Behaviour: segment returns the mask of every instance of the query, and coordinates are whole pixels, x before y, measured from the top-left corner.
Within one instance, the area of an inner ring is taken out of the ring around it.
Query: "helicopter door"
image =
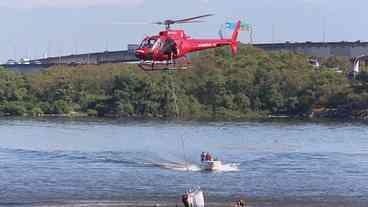
[[[167,38],[162,47],[161,50],[163,54],[170,55],[172,54],[177,55],[178,51],[177,53],[177,45],[175,41],[171,38]]]

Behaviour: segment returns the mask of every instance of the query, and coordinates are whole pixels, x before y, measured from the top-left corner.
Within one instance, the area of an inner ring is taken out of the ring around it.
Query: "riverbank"
[[[196,125],[229,126],[236,125],[259,124],[267,124],[299,125],[308,124],[329,125],[333,124],[345,126],[346,125],[366,125],[368,122],[364,119],[338,119],[319,117],[306,117],[302,118],[290,117],[281,117],[277,116],[273,117],[241,119],[230,120],[226,119],[201,119],[189,120],[175,119],[157,118],[149,117],[151,118],[139,117],[102,117],[80,116],[62,116],[58,115],[52,116],[47,115],[45,116],[39,116],[35,117],[29,116],[21,116],[23,117],[15,116],[0,116],[0,121],[10,121],[24,123],[24,124],[28,123],[39,122],[40,124],[45,123],[63,123],[92,124],[107,124],[122,125],[126,124],[131,125],[145,125],[150,124],[155,125],[164,125],[168,124],[173,125]]]
[[[74,67],[66,66],[56,66],[45,71],[29,74],[22,74],[0,68],[0,115],[17,116],[81,116],[116,117],[134,117],[176,119],[185,120],[208,119],[231,120],[253,118],[265,118],[271,116],[298,117],[308,117],[313,115],[314,110],[319,108],[338,111],[334,113],[325,113],[330,118],[367,118],[366,113],[355,112],[355,110],[367,110],[368,96],[366,92],[368,87],[366,73],[362,72],[355,80],[351,80],[343,73],[337,73],[322,67],[317,70],[310,65],[307,57],[301,55],[285,53],[270,53],[248,46],[241,46],[237,58],[233,59],[226,49],[210,50],[192,57],[193,66],[192,70],[178,71],[144,72],[132,64],[83,65]],[[350,108],[353,112],[346,111]]]
[[[247,206],[250,207],[364,207],[368,206],[368,200],[363,198],[333,197],[328,198],[326,197],[304,197],[302,198],[285,198],[281,199],[261,198],[249,198],[247,201]],[[107,207],[169,207],[184,206],[179,200],[177,201],[149,201],[144,201],[79,201],[55,203],[35,204],[33,206],[40,207]],[[211,201],[206,203],[206,206],[211,207],[233,207],[235,204],[235,202],[229,199],[225,200]]]

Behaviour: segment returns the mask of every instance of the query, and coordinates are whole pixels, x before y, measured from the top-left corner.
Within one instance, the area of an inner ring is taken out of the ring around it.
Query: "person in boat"
[[[212,159],[213,159],[211,154],[207,152],[206,155],[206,156],[205,160],[208,161],[212,161]]]
[[[204,152],[202,152],[201,155],[201,162],[205,161],[206,157],[206,153]]]

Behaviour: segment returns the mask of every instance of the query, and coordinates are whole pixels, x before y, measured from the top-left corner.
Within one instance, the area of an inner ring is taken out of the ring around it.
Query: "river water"
[[[272,206],[272,201],[293,200],[324,202],[331,200],[350,201],[366,206],[368,195],[368,126],[358,123],[306,123],[300,122],[274,123],[228,122],[224,123],[137,121],[105,120],[87,120],[77,121],[61,119],[28,120],[18,119],[0,119],[0,205],[40,205],[54,203],[92,201],[150,201],[154,202],[171,201],[175,202],[186,189],[199,186],[208,194],[208,200],[229,200],[244,197],[255,200],[267,201]],[[209,151],[227,164],[222,171],[212,173],[199,171],[199,156],[202,151]]]

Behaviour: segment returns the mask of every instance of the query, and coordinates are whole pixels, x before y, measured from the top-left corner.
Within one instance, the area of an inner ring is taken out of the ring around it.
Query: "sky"
[[[163,28],[157,25],[143,24],[168,19],[178,19],[210,13],[217,15],[207,18],[205,23],[188,25],[174,26],[178,28],[184,28],[190,37],[208,37],[217,38],[220,26],[227,21],[240,19],[253,25],[254,31],[254,42],[278,42],[333,41],[368,41],[368,28],[365,22],[368,18],[368,14],[365,10],[368,5],[366,0],[273,0],[0,0],[0,24],[1,28],[0,39],[0,61],[3,62],[10,58],[39,58],[46,55],[51,56],[68,55],[78,53],[108,51],[126,49],[127,44],[138,44],[147,35],[157,34]],[[249,33],[243,32],[240,38],[242,42],[249,42]]]

